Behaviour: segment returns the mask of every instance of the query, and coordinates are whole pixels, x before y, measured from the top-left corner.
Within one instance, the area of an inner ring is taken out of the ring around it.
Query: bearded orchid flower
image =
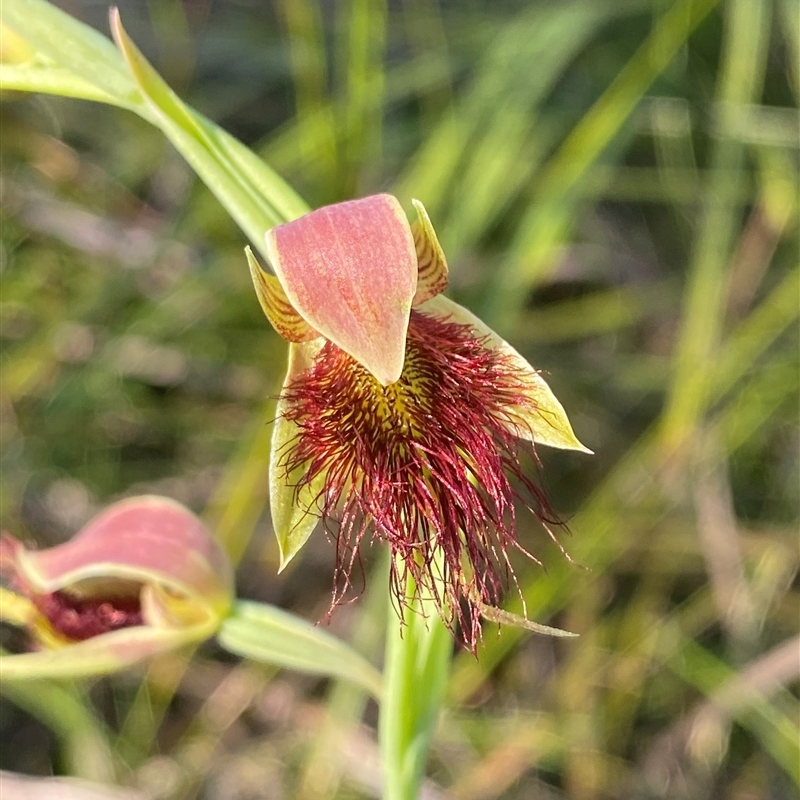
[[[77,678],[114,672],[148,657],[213,636],[233,602],[233,571],[226,554],[199,519],[177,502],[158,496],[141,496],[117,502],[97,515],[70,541],[48,549],[32,550],[5,533],[0,541],[0,572],[8,588],[2,588],[0,619],[25,629],[33,642],[34,652],[0,655],[0,674],[4,679]]]
[[[510,621],[513,617],[496,609],[511,571],[509,549],[524,550],[517,540],[514,503],[521,499],[545,525],[552,517],[542,490],[524,473],[520,456],[540,445],[590,452],[576,439],[564,410],[540,375],[518,352],[464,308],[440,295],[449,280],[445,256],[423,204],[412,200],[418,216],[411,225],[396,198],[383,194],[321,208],[266,233],[266,251],[274,275],[262,270],[248,249],[251,273],[262,309],[276,330],[290,342],[289,366],[277,408],[270,468],[271,509],[284,567],[305,543],[319,519],[337,543],[337,570],[334,582],[334,606],[348,588],[359,545],[366,535],[388,542],[393,555],[391,580],[402,609],[408,583],[431,595],[442,618],[473,651],[479,638],[481,617]]]

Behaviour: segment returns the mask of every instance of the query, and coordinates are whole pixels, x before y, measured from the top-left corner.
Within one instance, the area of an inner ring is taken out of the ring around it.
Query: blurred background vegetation
[[[452,296],[486,319],[544,372],[594,456],[541,452],[555,506],[570,518],[569,562],[525,519],[521,538],[547,566],[516,565],[531,617],[582,633],[579,640],[557,641],[488,626],[479,658],[457,655],[423,796],[429,800],[656,798],[786,799],[800,796],[798,516],[798,118],[800,6],[796,0],[559,0],[391,0],[121,0],[126,29],[172,86],[194,106],[249,144],[316,206],[382,190],[424,200],[450,259]],[[8,94],[2,96],[2,339],[2,526],[43,546],[62,541],[113,497],[146,491],[168,494],[202,512],[241,560],[239,595],[275,602],[315,621],[327,614],[334,550],[320,533],[281,577],[266,504],[269,424],[287,350],[260,313],[245,264],[243,235],[157,131],[127,112],[79,101]],[[36,775],[68,775],[129,788],[98,796],[221,800],[380,797],[375,707],[351,687],[234,663],[209,644],[190,662],[175,656],[86,689],[52,685],[3,691],[1,768]],[[379,662],[386,597],[380,553],[367,550],[367,590],[325,624]],[[107,33],[105,2],[62,0],[60,7]]]

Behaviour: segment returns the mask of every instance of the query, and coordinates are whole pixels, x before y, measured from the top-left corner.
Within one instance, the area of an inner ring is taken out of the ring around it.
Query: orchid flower
[[[226,554],[198,518],[177,502],[158,496],[141,496],[117,502],[97,515],[70,541],[48,549],[32,550],[5,533],[0,541],[0,571],[8,588],[1,589],[0,619],[27,630],[35,648],[34,652],[0,655],[0,674],[4,679],[77,678],[114,672],[145,658],[190,643],[200,642],[214,635],[233,602],[233,571]]]
[[[277,332],[290,342],[289,365],[277,409],[270,468],[271,516],[285,566],[305,543],[319,520],[337,542],[337,569],[334,585],[334,606],[348,587],[359,545],[366,535],[387,542],[393,554],[392,583],[402,610],[409,580],[419,589],[430,592],[445,623],[474,651],[480,636],[480,618],[511,619],[497,608],[510,570],[509,548],[523,549],[517,540],[514,501],[520,498],[544,524],[553,518],[542,490],[523,472],[520,455],[541,445],[590,452],[576,438],[564,410],[538,372],[521,355],[469,311],[440,295],[449,281],[445,256],[423,204],[412,200],[418,216],[411,225],[396,198],[383,194],[324,207],[266,232],[266,252],[274,274],[265,273],[248,249],[251,273],[262,309]]]

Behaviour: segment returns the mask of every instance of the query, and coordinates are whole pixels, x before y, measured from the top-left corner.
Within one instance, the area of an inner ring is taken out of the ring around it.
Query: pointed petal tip
[[[399,380],[402,374],[403,366],[402,362],[391,370],[385,369],[385,364],[380,364],[374,365],[372,369],[367,368],[378,382],[385,388]]]
[[[109,9],[109,24],[112,36],[118,48],[124,49],[128,37],[122,25],[119,7],[112,5]]]
[[[278,574],[283,573],[299,553],[314,530],[318,521],[316,517],[303,513],[294,522],[294,526],[287,534],[283,535],[276,533],[279,547],[279,563]]]
[[[279,561],[278,574],[283,573],[303,547],[316,526],[317,518],[307,519],[308,515],[302,515],[288,534],[276,530],[276,536],[279,547]]]
[[[549,386],[545,391],[538,385],[535,390],[538,404],[534,412],[528,415],[527,423],[530,428],[530,435],[526,436],[536,445],[543,445],[556,449],[577,452],[589,455],[594,455],[594,451],[582,444],[574,434],[566,414],[560,404],[556,407],[555,397],[549,390]],[[545,387],[548,386],[542,381]]]
[[[295,554],[286,554],[281,547],[280,553],[280,557],[278,571],[279,576],[287,568],[293,559]]]
[[[589,455],[595,455],[594,451],[584,445],[574,434],[571,428],[567,429],[563,424],[563,419],[560,424],[554,426],[553,435],[544,440],[539,441],[534,433],[532,440],[536,443],[544,444],[555,449],[571,451]]]
[[[564,409],[538,371],[531,368],[529,396],[532,405],[521,414],[516,435],[531,441],[537,446],[542,445],[555,449],[594,455],[593,451],[584,445],[576,436]]]

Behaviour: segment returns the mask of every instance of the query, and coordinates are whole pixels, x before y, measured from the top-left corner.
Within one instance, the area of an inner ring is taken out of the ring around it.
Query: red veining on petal
[[[468,326],[413,311],[410,320],[403,373],[398,381],[383,387],[361,366],[330,341],[323,347],[311,368],[285,387],[286,417],[297,423],[299,434],[279,456],[286,471],[303,466],[305,484],[324,474],[323,488],[310,512],[321,514],[326,530],[337,540],[337,567],[333,604],[339,603],[348,588],[360,541],[368,533],[389,543],[393,553],[392,582],[397,598],[405,598],[408,578],[434,592],[442,616],[451,629],[459,628],[465,644],[474,651],[480,636],[480,604],[497,605],[512,573],[508,555],[509,548],[523,549],[517,541],[514,501],[519,498],[543,521],[557,523],[542,491],[523,473],[518,456],[523,449],[534,453],[531,445],[514,437],[507,425],[529,407],[526,380],[506,355],[486,347]]]
[[[291,342],[300,342],[309,341],[320,335],[303,319],[290,303],[278,278],[264,271],[248,247],[246,254],[256,294],[263,311],[274,329],[285,339]]]
[[[417,213],[417,219],[411,226],[418,262],[417,288],[412,305],[417,306],[444,291],[448,283],[448,268],[446,258],[427,213],[421,202],[413,200]]]
[[[37,596],[33,598],[36,605],[55,630],[71,641],[81,641],[119,629],[143,624],[143,620],[139,597],[91,598],[76,598],[65,592],[55,592],[50,594]]]

